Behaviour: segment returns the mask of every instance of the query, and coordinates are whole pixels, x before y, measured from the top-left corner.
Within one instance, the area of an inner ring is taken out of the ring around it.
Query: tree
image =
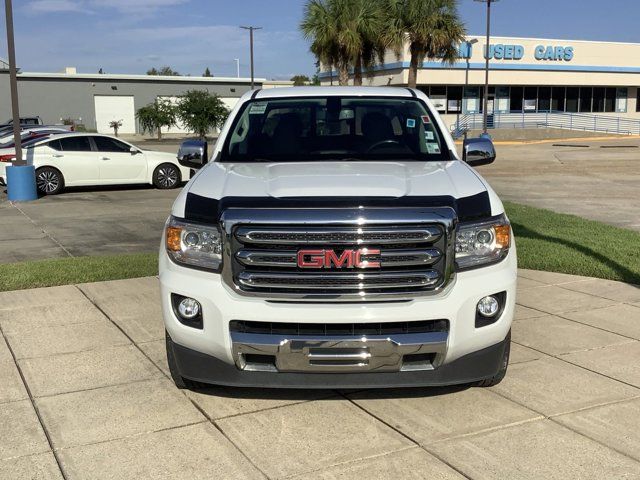
[[[177,115],[185,127],[196,134],[203,139],[209,131],[214,128],[221,128],[230,112],[223,102],[217,95],[213,95],[204,90],[189,90],[182,95],[177,106]]]
[[[381,37],[382,18],[379,0],[309,0],[305,7],[304,18],[300,26],[303,34],[311,43],[310,50],[322,64],[326,65],[331,69],[336,65],[339,73],[339,85],[348,85],[350,67],[355,69],[354,84],[361,84],[361,71],[364,63],[370,64],[375,55],[369,54],[363,56],[363,52],[377,52],[380,44],[377,39]]]
[[[458,46],[465,38],[465,27],[458,15],[457,8],[457,0],[385,0],[386,4],[383,9],[384,30],[382,38],[385,43],[393,48],[399,58],[404,49],[405,42],[409,41],[409,50],[411,55],[408,84],[410,88],[415,88],[417,83],[417,75],[418,67],[426,60],[441,59],[443,63],[452,64],[458,59]]]
[[[170,127],[176,125],[177,109],[173,103],[166,99],[156,99],[156,101],[138,109],[136,116],[139,122],[143,132],[153,133],[154,129],[157,133],[157,138],[161,140],[161,131],[162,127]]]
[[[109,127],[113,129],[115,137],[118,137],[118,131],[121,126],[122,126],[123,122],[123,120],[114,120],[109,122]]]
[[[209,68],[210,67],[206,67],[206,68],[203,74],[203,77],[213,77],[213,76]]]
[[[294,75],[290,80],[294,82],[294,86],[302,86],[307,85],[310,83],[310,79],[307,75],[299,74],[298,75]]]
[[[180,76],[180,73],[172,69],[172,68],[168,66],[164,66],[159,69],[157,69],[154,67],[150,69],[146,72],[148,74],[146,75],[159,76]]]

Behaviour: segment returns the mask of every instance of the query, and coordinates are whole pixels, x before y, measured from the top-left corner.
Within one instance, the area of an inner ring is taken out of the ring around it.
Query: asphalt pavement
[[[636,138],[606,140],[580,140],[525,144],[497,144],[497,162],[478,169],[503,199],[572,214],[635,230],[640,232],[640,140]],[[139,252],[151,252],[157,250],[163,225],[179,190],[160,191],[150,186],[124,187],[98,187],[70,189],[57,196],[42,198],[34,202],[12,204],[6,200],[5,189],[0,190],[0,263],[58,257]],[[178,144],[170,140],[159,142],[148,140],[143,147],[175,151]]]

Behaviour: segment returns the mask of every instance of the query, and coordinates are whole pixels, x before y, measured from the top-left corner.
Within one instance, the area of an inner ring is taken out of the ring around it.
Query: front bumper
[[[163,313],[166,329],[174,344],[173,348],[180,375],[192,380],[226,385],[337,388],[391,387],[418,385],[442,385],[471,382],[491,377],[498,372],[514,313],[517,269],[515,248],[513,245],[508,256],[498,264],[461,273],[439,294],[417,298],[408,302],[334,303],[284,303],[237,295],[218,275],[179,266],[170,261],[162,249],[160,256],[160,277]],[[229,324],[234,320],[261,322],[360,323],[411,322],[446,318],[449,326],[445,349],[439,346],[433,368],[415,371],[335,372],[327,373],[284,371],[254,371],[243,369],[238,360],[238,345],[233,342]],[[203,329],[195,329],[180,323],[174,314],[171,302],[171,293],[192,297],[201,303],[203,311]],[[503,291],[507,292],[504,310],[496,322],[480,328],[475,327],[476,306],[480,298]]]
[[[170,345],[180,373],[183,377],[196,381],[207,383],[230,386],[273,388],[343,388],[347,389],[360,388],[380,388],[428,386],[439,386],[471,383],[492,377],[500,370],[508,339],[507,337],[499,343],[464,356],[432,370],[364,373],[303,373],[252,371],[242,370],[219,359],[176,344]]]

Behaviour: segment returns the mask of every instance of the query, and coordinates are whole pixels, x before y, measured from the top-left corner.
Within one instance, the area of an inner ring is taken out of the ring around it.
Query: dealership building
[[[19,72],[18,77],[19,107],[21,116],[40,116],[45,124],[57,124],[68,118],[77,124],[84,125],[86,129],[104,133],[112,133],[109,123],[114,120],[123,122],[118,132],[128,134],[141,133],[135,115],[138,109],[161,98],[174,102],[187,90],[205,90],[220,97],[228,107],[232,108],[240,97],[250,89],[250,78],[130,75],[114,74],[78,74],[74,68],[67,68],[64,73],[39,73]],[[0,58],[0,123],[11,118],[11,107],[8,64]],[[263,78],[256,78],[255,82],[256,88],[269,88],[292,85],[292,82],[268,81]],[[163,130],[166,133],[184,133],[185,129],[180,125]]]
[[[640,82],[640,44],[588,41],[503,37],[491,37],[489,52],[490,64],[488,114],[562,112],[640,120],[639,86]],[[462,115],[482,113],[485,76],[486,37],[470,36],[460,45],[458,61],[451,66],[438,61],[425,61],[418,70],[417,87],[428,94],[449,126]],[[375,68],[367,80],[366,75],[363,84],[382,85],[407,85],[410,60],[408,44],[400,58],[390,51],[385,57],[385,64]],[[336,82],[336,72],[322,72],[322,83],[326,85]]]

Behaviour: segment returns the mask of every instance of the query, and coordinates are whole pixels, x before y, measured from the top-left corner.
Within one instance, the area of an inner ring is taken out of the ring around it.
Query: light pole
[[[254,67],[253,44],[253,31],[262,29],[262,27],[250,26],[240,26],[241,29],[249,30],[250,34],[250,61],[251,83],[251,90],[255,89],[254,88]]]
[[[470,40],[465,41],[467,51],[466,56],[465,83],[463,89],[462,99],[463,107],[465,104],[465,95],[467,90],[469,79],[470,59],[472,55],[472,46],[478,42],[478,39],[475,38]],[[465,128],[464,133],[464,137],[466,141],[467,135],[467,131]],[[459,113],[457,121],[459,122]]]
[[[12,201],[27,201],[37,199],[37,194],[35,180],[35,171],[33,166],[28,166],[26,160],[23,160],[22,153],[20,120],[17,85],[17,71],[15,55],[15,48],[13,22],[12,4],[11,0],[5,0],[5,6],[6,26],[8,53],[10,76],[10,91],[12,111],[13,130],[15,150],[15,159],[10,166],[6,167],[6,177],[7,183],[8,199]]]
[[[483,106],[483,135],[487,136],[488,122],[488,114],[487,110],[488,102],[489,78],[490,36],[490,26],[491,8],[491,4],[496,2],[499,0],[474,0],[474,1],[488,4],[487,5],[486,26],[486,43],[485,60],[486,58],[485,67],[485,80]]]
[[[234,59],[234,60],[236,64],[237,76],[237,78],[240,78],[240,62],[238,58]]]

